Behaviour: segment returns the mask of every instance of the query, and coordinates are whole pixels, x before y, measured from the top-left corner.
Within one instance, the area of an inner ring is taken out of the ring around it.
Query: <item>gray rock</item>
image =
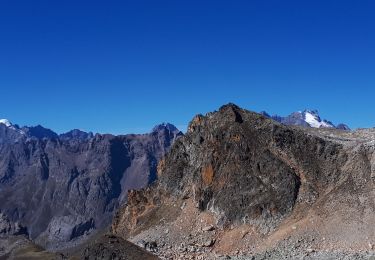
[[[202,231],[207,232],[215,230],[215,227],[211,225],[209,226],[204,227],[203,226]]]
[[[215,244],[215,240],[213,239],[210,239],[206,240],[203,244],[204,247],[211,247]]]
[[[54,217],[49,224],[47,229],[45,233],[47,237],[46,240],[48,245],[51,244],[55,244],[65,242],[69,242],[69,241],[84,235],[86,235],[95,228],[95,223],[93,218],[86,219],[82,216],[73,216],[69,215],[69,216]]]

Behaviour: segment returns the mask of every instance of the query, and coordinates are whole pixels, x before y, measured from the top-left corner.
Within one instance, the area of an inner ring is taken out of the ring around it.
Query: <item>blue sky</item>
[[[354,127],[375,127],[375,14],[375,1],[280,1],[141,1],[38,1],[2,0],[0,4],[0,118],[7,118],[21,125],[42,124],[58,132],[63,132],[73,128],[114,133],[147,132],[155,124],[166,121],[184,127],[195,114],[214,110],[226,103],[233,102],[247,109],[284,115],[305,108],[318,109],[323,117],[338,123],[345,122]]]

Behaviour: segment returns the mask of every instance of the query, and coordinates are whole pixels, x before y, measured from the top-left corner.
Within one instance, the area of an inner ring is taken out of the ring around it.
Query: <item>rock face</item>
[[[174,252],[183,252],[178,248],[174,248],[174,244],[194,245],[205,244],[197,240],[216,241],[209,246],[213,248],[206,252],[205,259],[209,259],[213,252],[236,255],[240,252],[250,255],[273,246],[287,238],[291,240],[302,241],[310,239],[305,248],[311,247],[317,250],[345,250],[349,247],[359,251],[368,249],[368,244],[375,239],[374,228],[365,229],[375,223],[375,201],[373,173],[375,131],[352,132],[337,130],[333,128],[295,128],[286,126],[259,114],[244,110],[231,103],[222,107],[217,112],[196,116],[190,124],[186,135],[176,141],[171,150],[160,163],[158,169],[159,180],[150,187],[143,190],[130,192],[128,204],[119,211],[112,226],[113,233],[135,242],[139,239],[162,239],[164,244]],[[212,232],[205,232],[203,225],[213,225],[219,229]],[[193,252],[201,252],[197,248],[192,248]],[[171,254],[167,257],[184,257]]]
[[[0,235],[1,237],[14,236],[23,235],[27,236],[28,235],[27,228],[24,227],[17,222],[15,223],[11,222],[7,216],[1,213],[0,214]]]
[[[77,243],[82,239],[110,224],[114,213],[120,204],[127,200],[127,190],[143,188],[156,179],[157,161],[164,155],[176,138],[183,134],[175,128],[160,126],[150,134],[116,136],[85,133],[78,130],[59,136],[41,127],[31,128],[21,128],[0,123],[0,211],[6,215],[11,221],[20,223],[27,228],[30,238],[48,249],[59,249]]]

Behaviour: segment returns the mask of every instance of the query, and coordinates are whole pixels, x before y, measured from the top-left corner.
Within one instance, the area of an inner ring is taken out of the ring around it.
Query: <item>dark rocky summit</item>
[[[78,129],[75,129],[63,134],[61,134],[59,135],[59,139],[64,140],[70,141],[71,140],[86,140],[92,138],[94,136],[92,132],[87,133],[87,132],[82,131]]]
[[[159,125],[150,134],[114,136],[87,133],[75,130],[59,136],[51,131],[39,126],[32,128],[28,127],[20,128],[11,124],[6,125],[0,123],[0,213],[12,222],[17,222],[27,229],[29,238],[48,249],[55,250],[75,245],[88,238],[98,230],[102,230],[110,224],[114,213],[120,204],[126,201],[128,189],[141,189],[156,180],[157,162],[168,150],[171,145],[182,133],[170,125]],[[1,229],[8,231],[8,226]]]
[[[58,135],[56,133],[49,129],[42,127],[44,126],[38,125],[37,126],[25,127],[24,126],[21,130],[25,135],[39,139],[47,138],[48,139],[57,139],[58,137]]]
[[[128,203],[116,215],[112,228],[112,232],[133,242],[144,241],[155,241],[163,246],[154,251],[163,258],[174,258],[203,257],[207,259],[217,259],[221,255],[248,256],[240,259],[277,259],[271,248],[283,246],[282,256],[291,259],[301,259],[309,255],[313,259],[325,259],[329,256],[349,256],[353,251],[364,257],[373,249],[375,238],[373,225],[375,224],[374,185],[375,154],[374,149],[375,132],[371,130],[359,132],[343,131],[333,128],[306,128],[286,126],[259,114],[244,110],[231,103],[222,107],[217,112],[196,116],[189,125],[187,134],[176,141],[158,167],[158,181],[146,189],[130,192]]]

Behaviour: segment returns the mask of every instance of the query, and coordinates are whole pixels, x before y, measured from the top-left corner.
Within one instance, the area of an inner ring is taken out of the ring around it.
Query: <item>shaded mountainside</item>
[[[276,259],[284,257],[299,259],[309,255],[314,259],[324,259],[318,252],[351,251],[367,252],[375,242],[375,209],[374,178],[375,161],[373,135],[369,135],[371,139],[349,138],[351,132],[332,129],[310,129],[285,126],[259,114],[244,110],[232,104],[221,107],[217,112],[196,116],[190,124],[186,135],[176,141],[171,150],[159,164],[158,169],[159,181],[145,190],[129,192],[128,204],[118,212],[112,226],[113,233],[137,243],[141,241],[157,241],[163,245],[158,252],[159,256],[184,258],[190,255],[215,258],[221,254],[235,255],[240,252],[251,257],[286,243],[292,243]],[[287,251],[297,248],[300,255]],[[266,255],[261,255],[259,259],[268,259]]]
[[[97,230],[101,230],[110,224],[113,214],[120,204],[126,201],[128,189],[140,189],[155,181],[157,162],[168,150],[171,145],[182,133],[170,125],[161,125],[149,134],[116,136],[85,133],[78,130],[59,136],[39,127],[29,131],[12,125],[0,124],[0,211],[8,217],[12,222],[18,222],[27,229],[29,237],[34,241],[43,246],[53,250],[74,245]]]

